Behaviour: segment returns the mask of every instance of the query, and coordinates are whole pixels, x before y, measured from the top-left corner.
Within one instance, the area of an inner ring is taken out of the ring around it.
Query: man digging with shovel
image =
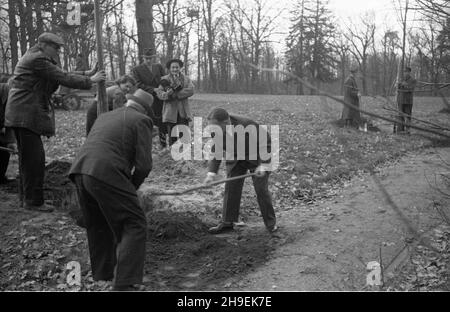
[[[235,177],[244,175],[249,171],[255,174],[251,176],[257,197],[258,204],[267,230],[271,233],[277,231],[276,219],[268,186],[270,159],[262,161],[260,156],[260,152],[264,147],[269,154],[271,151],[271,145],[270,136],[266,135],[265,146],[258,145],[257,151],[250,147],[251,141],[261,143],[260,137],[263,129],[254,121],[244,117],[235,115],[229,115],[225,109],[219,108],[215,108],[208,114],[208,119],[209,125],[218,126],[222,131],[223,137],[215,138],[215,146],[213,147],[215,155],[223,154],[227,153],[226,163],[227,169],[227,178]],[[226,182],[223,206],[222,221],[216,226],[209,229],[210,234],[217,234],[227,232],[233,230],[233,224],[238,221],[239,211],[244,179],[238,179]],[[220,178],[217,173],[221,163],[221,157],[216,157],[209,160],[207,176],[203,184],[209,185]],[[236,132],[236,126],[245,128],[254,126],[256,133]],[[221,150],[217,143],[223,138],[223,149]],[[228,146],[226,142],[234,144],[234,148],[233,153],[230,153],[232,147]],[[245,148],[245,153],[240,153]]]

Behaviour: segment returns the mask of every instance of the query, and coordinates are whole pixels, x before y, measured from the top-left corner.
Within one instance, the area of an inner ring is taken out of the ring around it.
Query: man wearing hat
[[[156,57],[156,53],[154,49],[147,49],[142,56],[143,60],[143,63],[133,68],[132,73],[136,81],[136,86],[141,89],[153,95],[154,97],[154,102],[152,107],[155,117],[154,124],[158,127],[160,143],[163,148],[166,146],[166,135],[167,131],[165,126],[162,123],[162,114],[163,102],[159,98],[155,96],[155,89],[159,86],[161,78],[165,74],[163,66],[160,64],[155,62]]]
[[[413,101],[413,93],[416,86],[417,82],[411,75],[411,67],[405,67],[403,81],[400,82],[398,86],[398,94],[399,92],[398,100],[399,120],[401,124],[399,123],[396,130],[397,132],[402,131],[409,133],[411,120]]]
[[[124,107],[100,115],[94,124],[84,144],[77,155],[69,172],[70,179],[76,184],[78,196],[86,227],[90,254],[92,273],[94,280],[113,280],[114,290],[133,290],[133,285],[142,283],[145,252],[146,230],[146,220],[144,212],[139,205],[138,198],[136,191],[152,169],[152,133],[153,123],[150,117],[152,113],[151,107],[153,100],[152,95],[138,88],[132,95],[126,94],[128,100]]]
[[[350,74],[347,78],[344,83],[344,101],[349,104],[359,108],[359,103],[360,95],[355,76],[358,71],[358,67],[354,66],[350,68]],[[345,121],[345,127],[349,127],[354,126],[358,127],[360,120],[360,112],[354,108],[344,105],[341,118]]]
[[[5,114],[5,126],[13,129],[17,140],[19,156],[19,162],[25,207],[25,209],[49,212],[54,208],[44,203],[43,188],[45,164],[45,153],[41,136],[51,137],[55,134],[54,112],[50,99],[52,94],[61,85],[72,88],[83,89],[90,89],[93,83],[106,80],[104,71],[95,73],[91,77],[78,74],[72,74],[62,71],[59,65],[59,52],[64,43],[60,37],[52,33],[47,32],[40,35],[37,44],[29,49],[21,58],[15,68],[13,77],[10,82],[10,88]]]

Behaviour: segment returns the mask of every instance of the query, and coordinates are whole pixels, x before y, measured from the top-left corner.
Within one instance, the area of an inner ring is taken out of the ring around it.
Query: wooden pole
[[[95,23],[96,39],[97,61],[99,70],[104,70],[103,52],[102,39],[102,18],[100,10],[100,0],[94,0],[94,15]],[[97,115],[108,111],[105,82],[103,81],[97,83]]]

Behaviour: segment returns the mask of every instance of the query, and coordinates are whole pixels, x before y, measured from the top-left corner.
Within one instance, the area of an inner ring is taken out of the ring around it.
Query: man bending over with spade
[[[277,230],[276,219],[268,186],[270,163],[270,156],[268,160],[261,160],[261,151],[266,151],[269,155],[271,152],[271,141],[269,136],[265,130],[252,120],[241,116],[233,115],[229,115],[225,109],[219,108],[215,108],[208,114],[208,122],[210,126],[216,127],[222,130],[218,132],[223,134],[222,138],[218,137],[216,131],[213,139],[214,143],[212,149],[214,156],[208,163],[208,172],[204,183],[209,184],[218,180],[219,178],[217,173],[221,163],[222,156],[226,155],[227,178],[231,178],[246,174],[249,171],[256,174],[252,176],[253,183],[257,197],[258,204],[267,230],[272,233]],[[217,234],[233,230],[233,223],[238,221],[239,211],[244,179],[239,179],[226,182],[223,206],[222,221],[216,226],[209,229],[210,234]],[[256,131],[238,131],[239,126],[241,129],[248,128],[252,128]]]

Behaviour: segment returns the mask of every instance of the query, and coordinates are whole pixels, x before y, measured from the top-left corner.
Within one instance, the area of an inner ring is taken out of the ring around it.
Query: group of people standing
[[[413,101],[413,93],[417,83],[416,79],[412,78],[411,71],[412,71],[410,67],[405,67],[402,80],[398,82],[397,89],[398,89],[397,106],[398,113],[396,117],[398,121],[394,126],[394,133],[409,133],[410,129]],[[350,74],[346,79],[344,83],[344,100],[348,105],[344,105],[341,118],[343,120],[345,127],[354,127],[358,128],[361,124],[361,114],[358,109],[360,108],[361,94],[358,87],[357,80],[358,67],[355,66],[350,69]]]
[[[154,99],[152,106],[152,119],[158,129],[160,146],[164,148],[173,144],[178,138],[170,136],[175,125],[188,125],[192,118],[192,114],[188,100],[194,93],[194,86],[189,77],[185,75],[182,71],[184,64],[180,59],[172,59],[167,62],[165,70],[160,63],[156,62],[157,56],[153,49],[147,49],[142,56],[143,63],[133,68],[130,74],[121,77],[115,81],[115,85],[108,87],[106,91],[109,111],[123,106],[127,101],[126,94],[132,94],[136,89],[140,89],[152,95]],[[97,103],[95,100],[88,109],[86,121],[86,133],[88,134],[97,116]]]

